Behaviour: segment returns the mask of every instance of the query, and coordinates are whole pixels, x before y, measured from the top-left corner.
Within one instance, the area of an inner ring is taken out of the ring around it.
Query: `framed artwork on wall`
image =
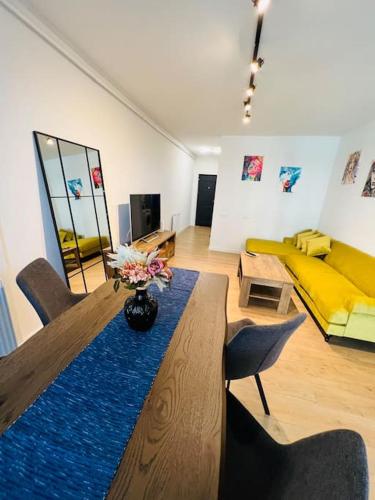
[[[280,168],[279,178],[281,185],[282,191],[290,193],[293,192],[293,189],[297,183],[301,175],[302,169],[301,167],[294,167],[296,166],[288,167],[284,166]]]
[[[363,191],[362,194],[363,197],[375,197],[375,161],[374,160],[371,166]]]
[[[244,156],[244,160],[242,174],[242,181],[251,181],[260,182],[263,168],[263,164],[264,156]]]
[[[357,176],[359,166],[359,162],[361,154],[361,151],[356,151],[349,156],[344,172],[342,179],[342,184],[354,184]]]

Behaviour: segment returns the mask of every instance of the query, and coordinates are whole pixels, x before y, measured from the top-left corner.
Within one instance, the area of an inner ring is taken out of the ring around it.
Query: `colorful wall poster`
[[[372,165],[371,165],[367,180],[364,187],[362,194],[363,197],[375,197],[375,161],[373,161]]]
[[[279,177],[283,193],[284,192],[293,192],[293,189],[297,183],[301,175],[302,169],[301,167],[296,167],[281,167],[280,170]]]
[[[74,195],[75,199],[80,199],[81,193],[83,188],[83,184],[81,178],[79,178],[75,179],[67,180],[67,184],[70,191],[73,195]]]
[[[95,189],[99,189],[103,187],[103,183],[101,169],[100,167],[94,167],[92,168],[91,169],[91,173],[92,179],[94,186]]]
[[[355,152],[350,155],[346,165],[342,179],[342,184],[354,184],[357,176],[361,151],[356,151],[358,152]]]
[[[243,165],[242,178],[243,181],[253,181],[260,182],[263,168],[263,162],[264,156],[244,156],[244,161]]]

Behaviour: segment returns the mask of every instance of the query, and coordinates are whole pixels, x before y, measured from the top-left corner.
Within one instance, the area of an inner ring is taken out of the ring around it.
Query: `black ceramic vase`
[[[135,295],[130,297],[125,301],[124,308],[124,315],[130,327],[135,330],[140,331],[146,331],[150,329],[154,323],[158,312],[158,303],[148,292],[146,288],[138,288]]]

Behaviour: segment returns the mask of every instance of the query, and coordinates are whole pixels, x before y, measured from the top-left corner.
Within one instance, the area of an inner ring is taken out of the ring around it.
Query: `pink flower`
[[[147,272],[147,268],[141,264],[135,263],[125,263],[122,269],[119,270],[120,275],[122,276],[123,280],[131,284],[135,284],[144,283],[148,281],[152,278],[151,274]]]
[[[158,274],[163,270],[165,266],[164,261],[158,258],[156,258],[152,260],[148,266],[147,270],[149,274],[153,277]]]

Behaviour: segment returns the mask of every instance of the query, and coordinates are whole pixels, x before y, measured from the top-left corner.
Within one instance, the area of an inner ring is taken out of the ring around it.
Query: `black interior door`
[[[211,227],[215,195],[217,175],[208,175],[200,174],[198,184],[198,191],[197,202],[196,217],[195,224],[199,226],[206,226]]]

